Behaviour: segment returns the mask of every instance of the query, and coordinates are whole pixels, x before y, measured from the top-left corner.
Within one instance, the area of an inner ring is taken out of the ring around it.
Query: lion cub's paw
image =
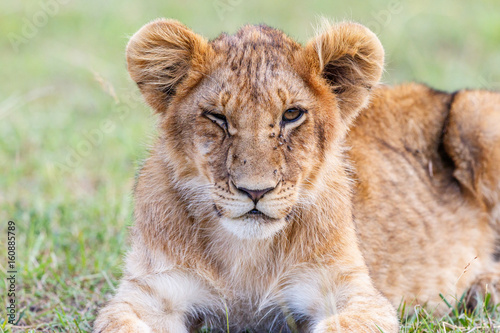
[[[124,320],[117,321],[109,320],[110,321],[102,320],[98,320],[95,325],[94,333],[153,333],[152,329],[145,323],[139,319],[132,318]]]
[[[398,325],[397,320],[390,320],[381,325],[385,327],[383,327],[372,322],[366,322],[359,318],[351,318],[348,316],[337,315],[323,320],[316,325],[312,331],[314,333],[344,333],[351,332],[362,333],[385,332],[385,333],[396,332],[398,331]]]
[[[330,318],[323,320],[313,329],[313,333],[324,333],[359,332],[366,332],[366,327],[360,327],[359,323],[353,321],[345,320],[347,319],[340,316],[335,316]]]
[[[491,295],[490,304],[495,304],[500,302],[500,276],[498,273],[482,274],[474,281],[469,290],[466,296],[466,304],[468,308],[473,309],[477,307],[483,305],[478,302],[484,302],[487,293]]]

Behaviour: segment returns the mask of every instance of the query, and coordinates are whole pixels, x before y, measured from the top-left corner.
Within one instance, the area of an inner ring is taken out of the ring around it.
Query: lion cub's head
[[[366,104],[371,87],[379,81],[383,66],[383,50],[376,36],[366,28],[357,24],[345,23],[330,26],[303,47],[278,30],[264,26],[245,26],[234,35],[224,34],[209,42],[176,21],[160,19],[146,25],[132,37],[127,48],[128,70],[150,106],[160,115],[161,151],[173,174],[180,190],[191,194],[186,196],[189,208],[207,215],[214,214],[225,228],[241,238],[267,238],[283,228],[302,194],[319,186],[319,175],[326,170],[331,156],[337,156],[348,126],[361,108]]]

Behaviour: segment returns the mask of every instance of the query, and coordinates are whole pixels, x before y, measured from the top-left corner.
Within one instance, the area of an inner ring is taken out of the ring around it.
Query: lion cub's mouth
[[[263,239],[271,237],[285,226],[286,222],[284,218],[275,218],[268,215],[255,207],[251,210],[249,206],[246,212],[241,215],[237,215],[232,217],[220,214],[220,222],[225,229],[238,237],[242,239]]]
[[[256,208],[253,208],[247,212],[242,215],[240,215],[236,217],[229,217],[232,219],[250,219],[255,220],[261,222],[271,222],[279,220],[280,219],[274,218],[264,213]],[[219,217],[223,216],[222,212],[217,205],[214,205],[213,207]]]
[[[246,214],[251,215],[265,215],[265,214],[254,208],[255,209],[253,209],[246,213]]]
[[[245,213],[242,217],[250,218],[254,219],[259,220],[262,222],[271,222],[276,221],[276,219],[269,216],[259,210],[255,208]]]

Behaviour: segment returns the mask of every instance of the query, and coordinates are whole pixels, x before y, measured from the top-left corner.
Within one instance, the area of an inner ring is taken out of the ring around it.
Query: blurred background
[[[202,35],[212,39],[224,31],[232,34],[245,23],[263,23],[281,29],[302,43],[312,36],[321,16],[336,20],[353,20],[365,24],[379,36],[386,51],[386,70],[382,82],[393,84],[408,81],[418,81],[439,89],[450,91],[463,88],[500,89],[500,4],[498,0],[468,1],[447,0],[382,1],[226,0],[141,1],[115,0],[1,0],[0,8],[0,243],[5,245],[7,220],[16,221],[17,259],[18,270],[17,279],[18,325],[10,328],[2,323],[6,318],[5,305],[1,304],[0,330],[87,332],[98,308],[112,292],[120,275],[132,211],[131,193],[135,174],[155,134],[155,118],[144,104],[126,70],[124,51],[128,38],[144,24],[158,17],[176,18]],[[6,273],[6,250],[2,244],[0,252],[0,272]],[[0,291],[4,293],[6,281],[1,278]],[[8,300],[2,294],[0,303]]]

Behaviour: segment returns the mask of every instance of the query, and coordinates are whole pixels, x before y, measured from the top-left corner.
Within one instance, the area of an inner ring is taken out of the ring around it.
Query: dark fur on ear
[[[485,91],[460,91],[455,96],[451,105],[448,119],[444,129],[443,143],[445,149],[455,164],[454,176],[465,190],[473,195],[489,209],[492,209],[500,203],[500,93]]]
[[[367,105],[371,88],[379,82],[383,71],[384,59],[384,53],[382,45],[374,33],[362,25],[354,23],[340,23],[326,26],[320,34],[306,45],[307,57],[313,61],[313,68],[317,69],[317,74],[321,75],[336,95],[338,100],[340,111],[346,124],[350,124],[360,110]]]
[[[203,71],[203,66],[211,49],[206,40],[193,32],[176,20],[159,19],[143,26],[129,41],[126,52],[128,68],[131,77],[138,85],[145,99],[154,110],[160,113],[164,111],[172,97],[178,92],[179,85],[187,80],[190,75],[195,76]]]

